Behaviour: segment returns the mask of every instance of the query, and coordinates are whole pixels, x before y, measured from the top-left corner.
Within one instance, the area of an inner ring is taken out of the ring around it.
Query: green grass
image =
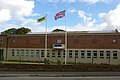
[[[7,62],[9,61],[4,61],[0,63],[3,64],[43,64],[45,63],[41,63],[29,62],[12,62],[14,61],[10,62],[11,61]]]

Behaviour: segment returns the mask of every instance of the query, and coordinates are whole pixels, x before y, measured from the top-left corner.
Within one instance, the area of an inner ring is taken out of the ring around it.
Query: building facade
[[[65,56],[66,58],[67,63],[88,63],[105,64],[113,64],[117,65],[120,64],[120,33],[116,32],[67,32],[67,53],[65,53],[65,34],[64,32],[60,32],[56,33],[57,32],[47,33],[47,51],[46,58],[51,62],[57,62],[57,60],[60,60],[63,64],[65,61]],[[18,35],[1,35],[0,38],[0,60],[9,61],[28,61],[43,62],[45,58],[45,34],[41,34],[36,34]]]

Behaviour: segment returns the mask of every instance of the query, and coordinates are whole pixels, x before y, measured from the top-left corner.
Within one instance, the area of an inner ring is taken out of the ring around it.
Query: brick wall
[[[68,48],[71,49],[120,49],[120,34],[116,33],[112,34],[103,33],[105,34],[100,33],[98,34],[89,33],[85,34],[79,33],[80,34],[76,33],[78,34],[73,33],[69,33],[68,36]],[[32,35],[32,34],[30,35],[9,35],[8,38],[9,38],[8,41],[8,47],[11,48],[44,48],[45,40],[45,36],[43,34],[39,35],[41,34],[37,35]],[[52,48],[53,44],[56,44],[57,42],[57,40],[61,40],[61,44],[62,44],[66,43],[64,41],[64,34],[49,34],[48,37],[48,48]],[[2,46],[3,47],[5,47],[6,42],[5,38],[7,37],[2,37],[4,38],[3,41],[4,39]]]
[[[2,42],[0,42],[0,48],[6,48],[7,42],[7,36],[5,35],[0,35],[0,37],[2,40]]]

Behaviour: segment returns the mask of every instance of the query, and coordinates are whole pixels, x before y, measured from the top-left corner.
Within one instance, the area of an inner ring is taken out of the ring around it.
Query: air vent
[[[61,43],[61,40],[57,40],[57,43]]]

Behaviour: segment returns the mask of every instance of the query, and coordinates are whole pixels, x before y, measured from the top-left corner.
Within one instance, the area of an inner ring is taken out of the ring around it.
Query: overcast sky
[[[37,23],[37,19],[42,17],[48,14],[47,16],[48,32],[50,32],[55,29],[57,28],[60,29],[65,29],[65,17],[63,18],[58,19],[57,21],[55,20],[54,19],[55,14],[63,10],[66,10],[66,21],[67,31],[94,31],[107,30],[111,30],[118,29],[120,32],[120,0],[0,0],[0,32],[10,28],[17,28],[24,27],[29,28],[33,31],[31,32],[45,32],[45,30],[46,22],[44,21],[40,23]]]

